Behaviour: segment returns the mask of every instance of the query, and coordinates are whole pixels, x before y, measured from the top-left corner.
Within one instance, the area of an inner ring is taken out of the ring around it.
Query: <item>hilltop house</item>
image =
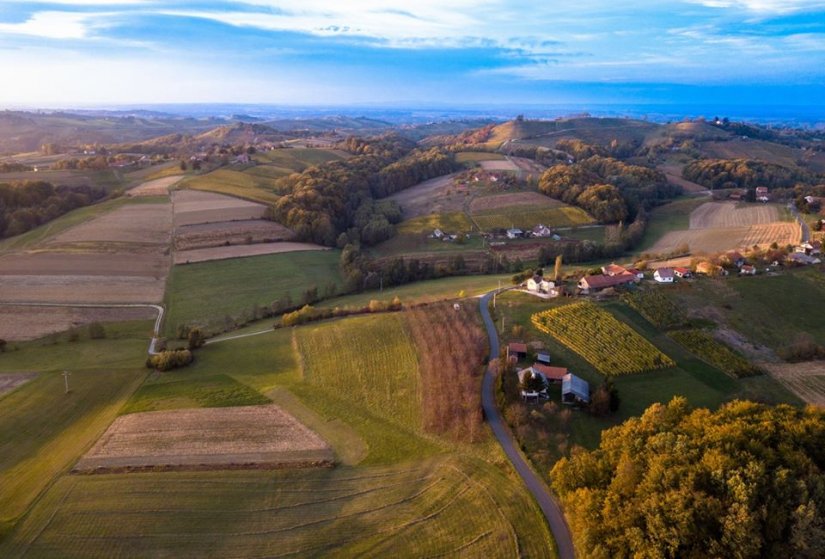
[[[763,202],[767,202],[770,200],[768,188],[766,187],[756,187],[755,192],[755,196],[757,201]]]
[[[660,268],[656,269],[653,276],[655,281],[661,283],[674,283],[674,273],[673,269],[669,268]]]
[[[562,402],[566,404],[586,404],[590,402],[589,389],[589,384],[584,380],[570,373],[563,376],[562,385]]]

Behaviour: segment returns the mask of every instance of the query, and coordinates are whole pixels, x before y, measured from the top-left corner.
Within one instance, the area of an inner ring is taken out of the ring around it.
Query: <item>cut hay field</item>
[[[810,404],[825,407],[825,368],[821,361],[812,361],[792,364],[788,363],[760,363],[761,367],[803,400]]]
[[[48,241],[47,246],[71,245],[104,246],[114,243],[131,243],[143,245],[169,245],[172,222],[172,204],[167,203],[158,203],[126,204],[91,220],[73,227],[53,237]]]
[[[346,395],[352,403],[413,432],[421,430],[421,396],[418,375],[418,362],[414,347],[399,313],[351,318],[345,321],[333,321],[300,329],[297,338],[297,344],[302,356],[303,379],[318,389]]]
[[[506,157],[505,159],[499,160],[486,160],[480,161],[480,164],[483,169],[490,171],[507,171],[516,172],[520,171],[520,167]]]
[[[188,472],[85,476],[66,476],[60,479],[0,550],[4,557],[36,556],[137,557],[180,555],[207,557],[311,556],[316,557],[433,557],[438,556],[553,557],[539,519],[521,495],[508,492],[512,484],[492,467],[453,459],[438,459],[402,465],[352,469],[252,472]]]
[[[157,314],[156,310],[146,307],[124,308],[62,307],[27,306],[0,305],[0,338],[9,341],[33,340],[52,333],[85,326],[93,322],[113,322],[154,319]]]
[[[175,231],[174,243],[177,250],[186,250],[219,246],[266,242],[289,241],[295,237],[294,232],[279,224],[271,221],[256,219],[258,220],[242,220],[196,224],[178,227]]]
[[[300,172],[310,166],[314,166],[329,162],[343,159],[350,156],[348,153],[335,150],[311,148],[286,148],[259,152],[253,155],[252,159],[261,165],[269,165],[285,169],[289,172]]]
[[[166,176],[149,180],[127,191],[126,195],[131,197],[150,196],[168,196],[170,188],[184,178],[182,174]]]
[[[231,169],[222,168],[205,174],[188,177],[179,184],[178,188],[213,192],[237,197],[265,204],[271,204],[277,201],[280,196],[274,192],[275,180],[261,175],[254,175]]]
[[[457,163],[469,163],[487,161],[498,161],[507,159],[503,154],[495,152],[482,152],[469,151],[465,152],[459,152],[454,155]]]
[[[176,228],[184,226],[204,223],[259,219],[263,217],[266,209],[264,205],[230,196],[225,196],[220,194],[190,190],[178,190],[173,192],[172,197],[174,216],[174,224]]]
[[[776,205],[755,204],[739,205],[733,202],[708,202],[695,209],[690,215],[689,229],[748,227],[752,225],[766,224],[781,221],[779,210]]]
[[[333,453],[325,441],[278,406],[271,405],[190,409],[137,413],[118,417],[97,442],[78,462],[72,470],[76,472],[92,472],[166,468],[171,469],[235,467],[260,468],[294,465],[306,466],[332,464]]]
[[[267,243],[245,244],[194,249],[175,252],[174,263],[177,265],[245,257],[293,252],[310,251],[321,251],[330,250],[330,248],[310,243],[290,242],[273,242]]]
[[[174,266],[171,271],[167,287],[166,299],[168,311],[165,321],[165,333],[172,336],[180,324],[199,324],[210,330],[224,330],[228,317],[237,317],[245,313],[250,313],[253,306],[266,306],[287,294],[295,304],[300,303],[305,290],[315,285],[321,294],[330,284],[340,287],[342,282],[338,265],[340,251],[335,250],[324,250],[265,255]]]

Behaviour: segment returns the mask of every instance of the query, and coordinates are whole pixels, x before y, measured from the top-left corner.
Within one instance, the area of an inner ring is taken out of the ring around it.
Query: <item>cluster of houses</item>
[[[580,279],[578,283],[578,288],[584,293],[589,293],[632,283],[637,283],[644,278],[644,273],[640,270],[633,268],[628,268],[615,264],[612,264],[602,267],[602,275],[589,275]]]
[[[512,227],[505,232],[508,239],[527,238],[551,238],[556,241],[561,240],[561,236],[556,233],[549,227],[542,224],[538,224],[531,229],[526,231],[516,227]]]
[[[556,297],[564,293],[564,286],[547,279],[540,275],[536,274],[526,280],[525,285],[528,292],[544,297]]]
[[[788,255],[788,260],[795,263],[805,265],[818,264],[822,261],[820,257],[822,253],[822,242],[818,240],[813,241],[806,241],[795,247],[793,252]]]
[[[567,368],[551,366],[550,353],[539,351],[536,355],[536,359],[533,365],[517,370],[522,400],[526,402],[536,402],[549,399],[548,389],[551,385],[561,385],[561,402],[570,405],[587,405],[590,401],[589,382],[569,372]],[[529,349],[525,343],[517,342],[510,342],[507,347],[507,359],[514,364],[527,359]],[[542,380],[537,383],[527,383],[528,378]],[[532,385],[531,390],[526,387]]]
[[[438,228],[435,228],[430,236],[430,238],[443,241],[445,242],[449,242],[457,240],[459,235],[457,234],[449,234]]]

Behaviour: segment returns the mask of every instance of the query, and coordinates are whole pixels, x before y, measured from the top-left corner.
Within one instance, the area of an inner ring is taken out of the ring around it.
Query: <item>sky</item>
[[[690,0],[671,2],[640,0],[629,5],[611,0],[544,1],[528,0],[240,0],[231,2],[130,0],[0,0],[0,106],[60,107],[166,103],[254,103],[339,106],[355,104],[441,106],[512,104],[655,104],[659,103],[799,106],[820,104],[825,97],[825,0]]]

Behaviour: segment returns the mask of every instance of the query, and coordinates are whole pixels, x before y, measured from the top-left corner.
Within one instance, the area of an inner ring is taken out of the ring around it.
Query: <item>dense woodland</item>
[[[718,189],[741,188],[750,189],[760,186],[765,186],[770,189],[787,188],[792,188],[798,183],[810,184],[816,181],[816,177],[811,173],[756,160],[736,159],[731,160],[717,159],[706,159],[692,162],[684,167],[682,174],[685,179],[695,182],[713,190]]]
[[[0,238],[18,235],[45,223],[76,208],[88,205],[106,196],[105,189],[86,186],[69,187],[65,186],[54,186],[50,183],[41,181],[21,181],[10,183],[0,183]]]
[[[463,167],[456,162],[453,154],[436,148],[426,150],[415,150],[404,158],[388,165],[379,171],[377,179],[373,184],[371,189],[373,197],[380,198],[385,197],[429,179],[451,173]]]
[[[690,408],[684,398],[676,397],[668,405],[654,404],[639,418],[628,419],[624,424],[603,432],[600,447],[594,451],[574,450],[570,458],[561,459],[552,470],[553,487],[562,499],[580,555],[598,559],[641,557],[680,558],[718,557],[815,559],[825,555],[825,410],[812,407],[802,409],[786,405],[772,406],[738,401],[727,404],[715,412]]]
[[[539,182],[539,190],[545,194],[569,204],[579,206],[603,223],[613,223],[622,221],[637,214],[640,208],[648,209],[660,201],[677,196],[681,191],[680,187],[668,183],[664,174],[656,170],[636,165],[630,165],[612,158],[594,155],[571,165],[561,164],[549,168],[542,176]]]

